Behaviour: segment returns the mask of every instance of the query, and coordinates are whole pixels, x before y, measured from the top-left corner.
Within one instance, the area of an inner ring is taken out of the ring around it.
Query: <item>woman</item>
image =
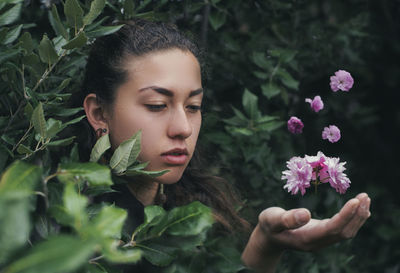
[[[156,171],[170,169],[168,173],[154,179],[142,178],[127,184],[128,190],[122,193],[123,198],[137,199],[141,205],[149,205],[158,202],[159,185],[166,185],[167,200],[165,206],[169,207],[186,203],[196,199],[212,207],[217,220],[228,229],[238,223],[245,227],[245,222],[235,212],[232,196],[226,188],[222,189],[219,185],[225,185],[221,180],[201,174],[190,161],[195,153],[196,144],[201,125],[201,108],[203,93],[199,52],[195,44],[181,34],[175,27],[166,24],[136,20],[129,23],[116,33],[98,39],[93,46],[88,62],[83,88],[83,104],[92,136],[86,146],[87,151],[93,146],[97,131],[97,137],[105,133],[109,135],[113,149],[138,131],[142,130],[142,144],[139,160],[150,162],[146,170]],[[251,235],[242,255],[243,262],[258,272],[274,272],[283,251],[289,249],[311,251],[354,236],[369,216],[370,198],[364,193],[347,202],[338,214],[331,219],[319,220],[311,219],[309,210],[297,209],[286,211],[281,208],[268,208],[259,215],[258,223]],[[119,196],[113,196],[118,205]],[[137,206],[130,209],[137,210],[143,207]]]

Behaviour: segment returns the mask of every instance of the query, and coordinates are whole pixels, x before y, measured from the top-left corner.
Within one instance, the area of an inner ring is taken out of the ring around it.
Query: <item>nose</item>
[[[170,117],[168,129],[168,136],[172,138],[180,138],[185,139],[191,136],[192,132],[192,126],[188,117],[187,114],[183,108],[179,108],[181,109],[176,109]]]

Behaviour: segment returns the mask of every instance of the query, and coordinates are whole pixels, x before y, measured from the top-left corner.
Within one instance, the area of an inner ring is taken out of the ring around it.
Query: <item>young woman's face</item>
[[[149,54],[141,57],[133,57],[125,62],[125,68],[129,74],[128,80],[117,89],[115,100],[110,113],[106,114],[111,143],[114,148],[138,131],[142,130],[141,152],[138,159],[142,162],[149,162],[146,170],[156,171],[169,169],[169,172],[155,179],[161,183],[175,183],[180,179],[193,154],[201,125],[201,114],[200,109],[203,95],[201,81],[201,75],[199,63],[192,53],[176,49],[172,49]]]

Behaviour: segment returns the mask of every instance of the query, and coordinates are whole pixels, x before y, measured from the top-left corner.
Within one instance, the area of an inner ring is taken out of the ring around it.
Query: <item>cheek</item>
[[[134,112],[130,111],[119,111],[114,114],[109,124],[110,134],[110,138],[112,146],[114,149],[124,141],[130,138],[141,128],[139,123],[140,119],[138,119]]]
[[[202,121],[202,117],[200,116],[193,121],[192,126],[192,137],[194,144],[195,146],[196,144],[201,127]]]

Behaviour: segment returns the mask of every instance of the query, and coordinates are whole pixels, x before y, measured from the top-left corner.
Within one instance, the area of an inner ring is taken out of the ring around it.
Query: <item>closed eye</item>
[[[151,111],[156,112],[162,111],[165,107],[166,109],[166,105],[164,104],[148,104],[144,105]]]
[[[195,113],[202,110],[201,107],[202,106],[194,105],[188,105],[187,108],[190,112]]]

